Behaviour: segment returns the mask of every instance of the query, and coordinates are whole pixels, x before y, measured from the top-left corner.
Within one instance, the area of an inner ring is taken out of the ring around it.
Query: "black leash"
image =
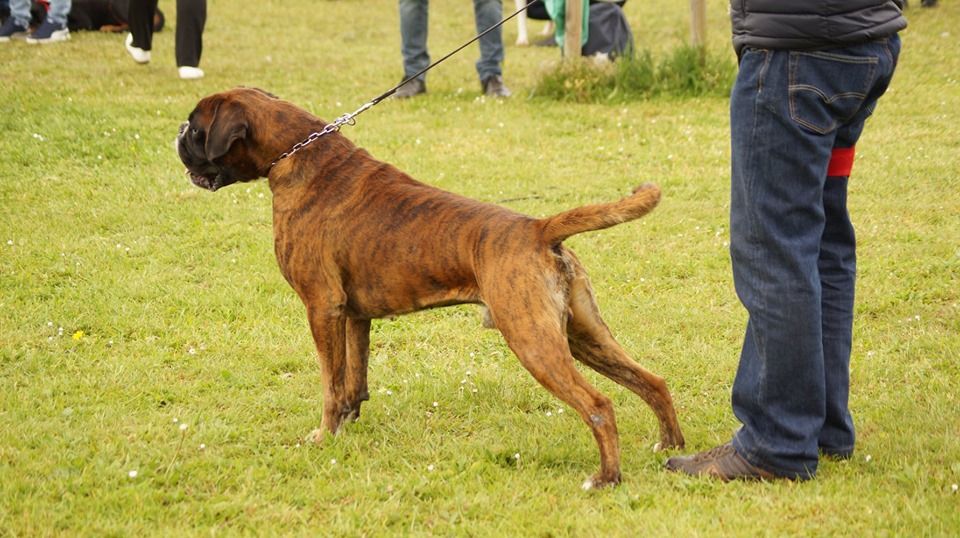
[[[393,95],[398,89],[412,80],[417,78],[436,66],[502,25],[525,10],[537,0],[531,0],[526,5],[479,34],[472,39],[415,74],[405,79],[394,87],[363,105],[354,112],[342,115],[319,131],[311,133],[308,137],[277,157],[270,165],[270,169],[279,161],[293,154],[322,136],[337,131],[344,125],[355,125],[356,117],[370,108]]]

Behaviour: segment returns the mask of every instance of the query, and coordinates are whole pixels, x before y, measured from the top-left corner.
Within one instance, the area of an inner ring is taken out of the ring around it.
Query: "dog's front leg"
[[[315,442],[322,438],[323,430],[335,435],[349,410],[346,385],[347,380],[346,325],[347,320],[340,308],[308,306],[308,317],[318,354],[321,371],[321,379],[323,386],[323,416],[322,423],[323,429],[312,432],[311,436]]]

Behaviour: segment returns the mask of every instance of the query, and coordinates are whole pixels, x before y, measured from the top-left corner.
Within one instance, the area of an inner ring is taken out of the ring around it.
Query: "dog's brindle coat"
[[[345,420],[358,418],[361,403],[368,399],[367,378],[370,320],[438,306],[466,303],[486,304],[492,320],[524,367],[550,392],[576,410],[591,429],[599,446],[602,467],[584,486],[597,487],[620,482],[619,440],[611,401],[590,385],[574,366],[574,358],[638,394],[651,406],[659,421],[661,447],[682,447],[684,442],[666,382],[633,361],[616,342],[599,314],[587,276],[579,260],[560,243],[572,234],[604,228],[642,216],[658,204],[659,188],[646,184],[621,201],[577,208],[546,219],[534,219],[495,205],[479,202],[420,183],[391,165],[379,161],[335,131],[270,167],[275,158],[325,123],[292,104],[255,89],[240,88],[203,98],[179,131],[177,150],[194,184],[212,191],[235,182],[267,177],[273,196],[275,251],[281,272],[305,304],[321,367],[323,387],[323,427],[334,434]]]

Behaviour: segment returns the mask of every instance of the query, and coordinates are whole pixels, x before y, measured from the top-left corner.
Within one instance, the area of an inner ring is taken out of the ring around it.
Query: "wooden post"
[[[705,0],[690,0],[691,16],[691,30],[692,46],[696,48],[703,48],[706,44],[706,13]]]
[[[581,38],[582,18],[582,2],[585,0],[566,0],[565,5],[565,23],[564,56],[568,58],[579,58],[582,54]]]

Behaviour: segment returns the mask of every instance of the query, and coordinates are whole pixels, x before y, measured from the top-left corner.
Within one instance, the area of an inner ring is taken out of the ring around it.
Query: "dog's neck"
[[[275,197],[286,194],[300,192],[305,189],[316,189],[325,183],[329,183],[330,175],[325,172],[354,155],[358,149],[350,140],[337,132],[329,132],[301,149],[275,162],[265,175],[268,179],[270,188]],[[286,151],[307,137],[290,144]],[[309,162],[309,166],[301,165]],[[320,132],[318,129],[310,132]],[[321,130],[324,124],[320,124]]]

